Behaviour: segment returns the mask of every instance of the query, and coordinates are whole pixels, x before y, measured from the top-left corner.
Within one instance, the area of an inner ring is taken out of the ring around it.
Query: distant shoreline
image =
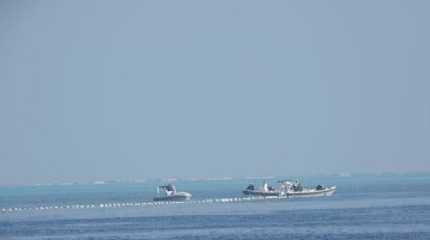
[[[406,172],[402,173],[394,172],[370,173],[351,173],[345,172],[341,173],[325,174],[296,175],[272,176],[259,176],[237,177],[211,177],[207,178],[195,177],[176,177],[158,178],[154,178],[130,180],[100,180],[90,181],[58,182],[49,183],[25,184],[1,184],[0,182],[0,187],[33,187],[56,186],[65,186],[88,185],[122,184],[138,184],[149,183],[172,182],[194,182],[217,181],[248,180],[267,180],[289,178],[303,178],[326,177],[394,177],[396,176],[401,177],[401,176],[405,177],[409,176],[411,177],[430,176],[430,172]]]

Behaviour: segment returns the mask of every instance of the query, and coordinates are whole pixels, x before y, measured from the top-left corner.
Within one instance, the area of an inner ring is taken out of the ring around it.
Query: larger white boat
[[[160,186],[157,189],[157,196],[152,199],[155,201],[176,201],[180,202],[188,200],[190,200],[192,196],[190,193],[186,192],[177,192],[175,186],[171,184]]]
[[[336,191],[336,186],[327,187],[321,186],[323,185],[318,185],[314,188],[307,188],[303,187],[301,183],[297,180],[282,180],[278,182],[281,184],[281,191],[284,192],[287,197],[315,197],[332,196]]]

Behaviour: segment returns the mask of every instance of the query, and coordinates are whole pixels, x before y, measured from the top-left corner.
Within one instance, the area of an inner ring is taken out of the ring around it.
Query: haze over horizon
[[[0,184],[18,184],[177,177],[224,177],[305,175],[349,172],[430,172],[430,74],[429,70],[430,42],[428,1],[216,1],[15,1],[8,0],[0,2]]]

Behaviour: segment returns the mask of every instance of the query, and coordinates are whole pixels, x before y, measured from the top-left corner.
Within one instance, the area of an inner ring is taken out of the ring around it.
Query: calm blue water
[[[156,183],[88,185],[17,187],[0,187],[0,239],[237,239],[430,239],[430,176],[414,176],[333,177],[303,178],[306,185],[314,186],[320,183],[326,185],[337,185],[338,190],[335,196],[323,198],[258,201],[239,201],[240,192],[249,183],[258,183],[258,181],[241,180],[219,181],[176,182],[177,189],[193,192],[193,202],[180,204],[158,205],[147,204],[155,193]],[[228,200],[220,203],[220,199]]]

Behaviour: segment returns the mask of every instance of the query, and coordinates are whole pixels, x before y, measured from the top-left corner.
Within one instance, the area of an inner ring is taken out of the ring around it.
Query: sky
[[[430,171],[430,29],[429,1],[397,1],[393,0],[365,1],[125,1],[29,1],[2,0],[0,8],[0,184],[24,184],[104,180],[124,180],[175,177],[214,177],[279,176],[365,172],[369,173]]]

